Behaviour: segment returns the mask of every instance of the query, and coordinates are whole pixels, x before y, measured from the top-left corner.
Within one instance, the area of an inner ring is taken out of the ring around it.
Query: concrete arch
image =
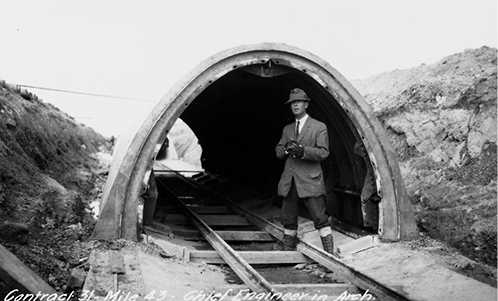
[[[360,140],[369,156],[365,160],[375,175],[377,193],[380,197],[378,229],[379,237],[385,241],[407,240],[418,237],[418,232],[394,151],[383,128],[363,98],[341,74],[322,59],[301,49],[284,44],[263,43],[235,47],[218,53],[205,60],[180,80],[158,103],[141,125],[128,137],[123,139],[116,152],[103,195],[100,217],[94,231],[95,239],[109,239],[122,238],[135,240],[137,236],[137,203],[143,187],[144,177],[151,168],[160,143],[164,140],[176,120],[183,114],[195,124],[202,114],[203,103],[210,101],[211,106],[221,99],[225,101],[219,108],[234,105],[234,98],[246,100],[244,94],[256,87],[267,89],[272,96],[272,100],[266,99],[265,106],[275,105],[274,98],[279,98],[279,105],[285,101],[290,87],[301,84],[313,99],[313,114],[326,123],[332,136],[331,147],[336,162],[329,163],[341,171],[342,175],[338,181],[342,187],[359,188],[363,172],[355,166],[355,156],[352,150],[355,143]],[[209,136],[202,133],[201,126],[197,126],[203,141],[209,141]],[[241,87],[239,92],[230,92],[233,87]],[[198,110],[188,108],[194,103]],[[274,89],[275,85],[283,89]]]

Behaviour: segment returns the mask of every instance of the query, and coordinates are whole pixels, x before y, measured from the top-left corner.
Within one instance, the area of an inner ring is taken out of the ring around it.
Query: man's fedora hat
[[[294,101],[299,101],[297,100],[310,102],[310,100],[311,100],[303,90],[298,88],[296,88],[290,91],[289,100],[284,104],[288,104],[293,102]]]

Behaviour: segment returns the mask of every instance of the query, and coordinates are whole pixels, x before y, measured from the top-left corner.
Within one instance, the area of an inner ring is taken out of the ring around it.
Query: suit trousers
[[[283,198],[282,209],[280,215],[280,219],[285,229],[293,230],[297,230],[298,226],[299,205],[299,201],[302,200],[310,215],[316,229],[320,229],[324,227],[329,226],[328,219],[326,212],[326,200],[325,195],[323,195],[316,197],[299,198],[294,181],[292,180],[291,188],[287,196]]]

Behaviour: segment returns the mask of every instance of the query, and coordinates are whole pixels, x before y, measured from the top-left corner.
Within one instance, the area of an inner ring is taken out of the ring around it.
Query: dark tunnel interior
[[[275,157],[275,148],[281,136],[283,127],[295,120],[288,105],[284,104],[288,98],[290,90],[297,87],[305,90],[311,100],[307,113],[311,116],[323,122],[328,126],[330,156],[321,163],[327,186],[327,209],[336,219],[361,229],[376,233],[378,225],[378,196],[370,191],[366,193],[364,187],[371,172],[371,164],[367,156],[362,156],[354,151],[357,140],[361,145],[361,140],[347,114],[330,92],[304,72],[281,65],[274,66],[270,74],[263,72],[265,65],[253,65],[234,70],[221,77],[204,90],[185,110],[180,118],[186,122],[195,133],[203,150],[202,157],[202,168],[226,178],[246,188],[260,198],[276,199],[277,184],[285,162]],[[362,192],[364,199],[370,200],[373,206],[362,205]]]

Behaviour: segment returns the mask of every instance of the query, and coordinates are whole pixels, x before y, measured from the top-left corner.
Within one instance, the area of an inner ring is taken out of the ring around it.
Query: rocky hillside
[[[60,290],[66,282],[73,267],[78,264],[82,253],[80,242],[92,232],[94,223],[89,206],[90,201],[97,198],[98,190],[106,177],[95,154],[109,149],[110,145],[101,135],[77,122],[70,116],[51,105],[43,102],[33,95],[0,81],[0,242],[53,287]],[[29,230],[28,244],[20,244],[16,236],[9,232],[14,226]],[[0,281],[0,297],[6,289],[5,285]]]
[[[422,233],[447,243],[473,259],[495,266],[497,262],[497,181],[497,52],[495,48],[483,47],[478,49],[470,49],[444,58],[432,64],[424,64],[412,69],[392,71],[352,82],[370,105],[388,132],[391,141],[397,152],[408,193],[415,210],[417,223]]]

